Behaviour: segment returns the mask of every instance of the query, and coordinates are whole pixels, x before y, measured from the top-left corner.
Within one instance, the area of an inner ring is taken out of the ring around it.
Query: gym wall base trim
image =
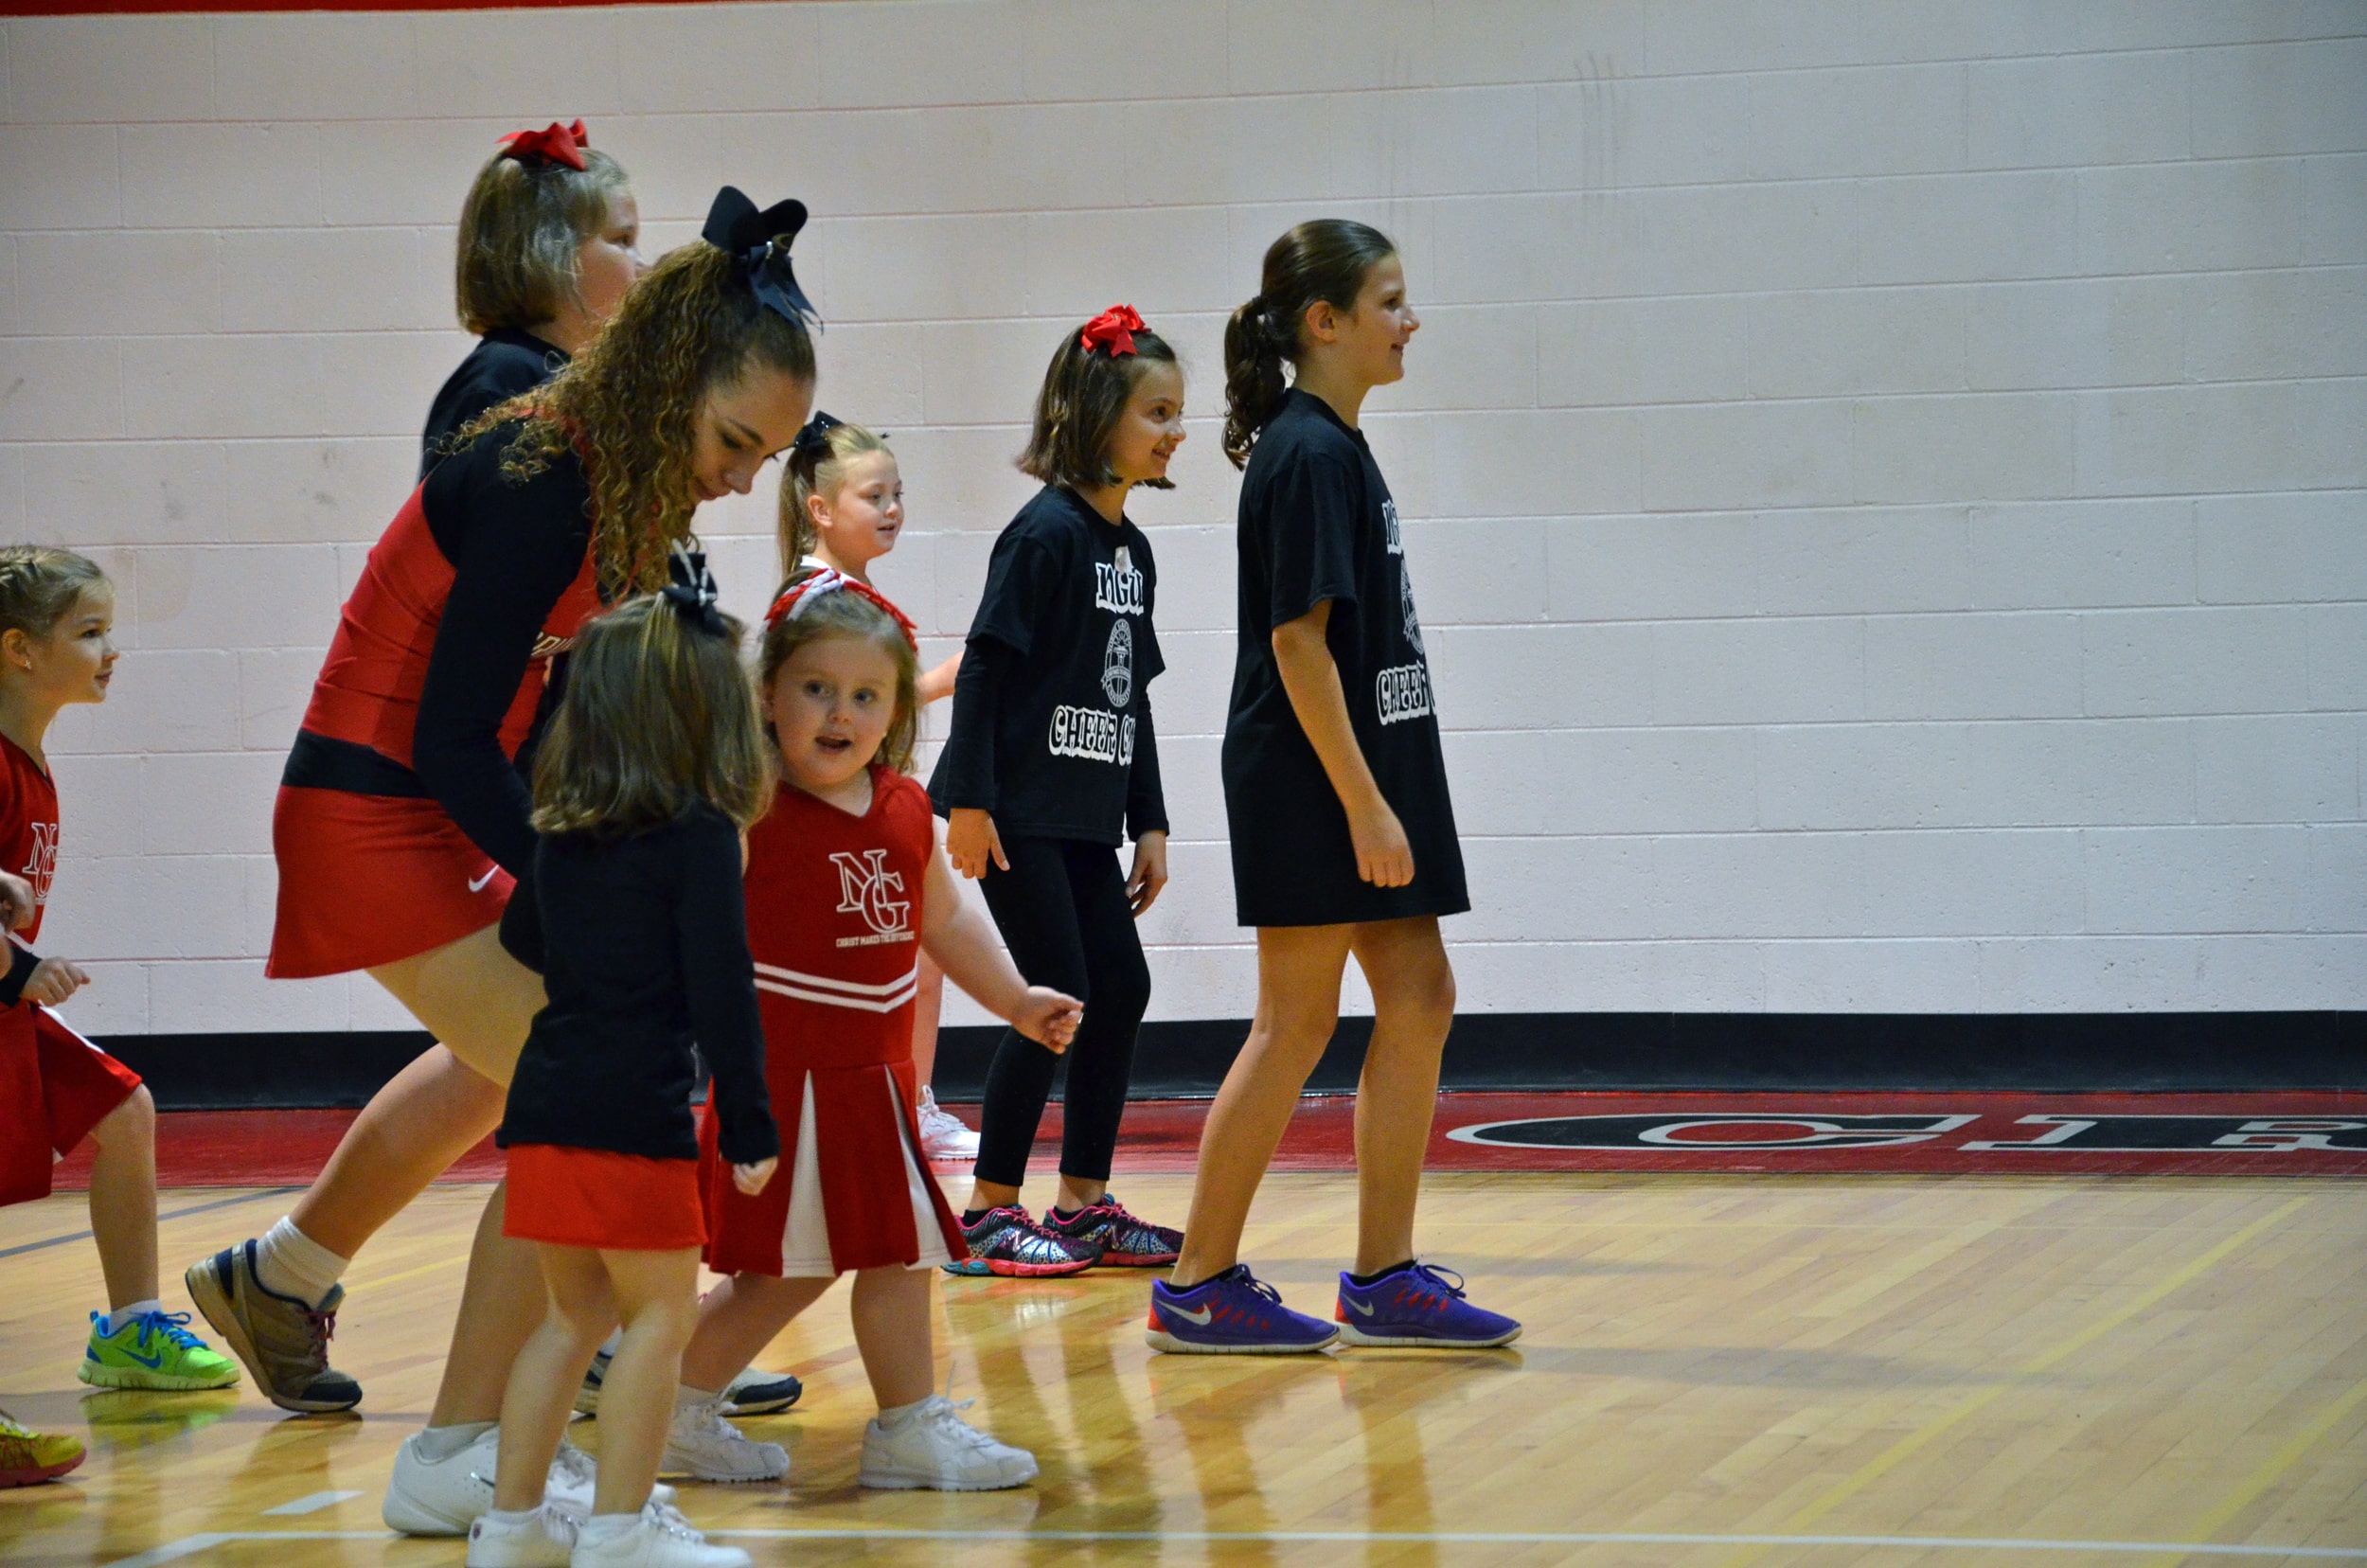
[[[2367,1011],[2286,1011],[2080,1014],[1477,1014],[1459,1019],[1446,1051],[1441,1087],[1451,1090],[1947,1090],[2114,1091],[2367,1090]],[[98,1042],[145,1077],[161,1110],[358,1107],[430,1043],[414,1031],[114,1036]],[[1135,1098],[1188,1098],[1212,1095],[1248,1031],[1243,1019],[1147,1023],[1136,1052]],[[945,1101],[975,1100],[1000,1029],[950,1027],[941,1038],[934,1085]],[[1352,1090],[1370,1032],[1370,1019],[1345,1019],[1308,1083],[1310,1093]]]

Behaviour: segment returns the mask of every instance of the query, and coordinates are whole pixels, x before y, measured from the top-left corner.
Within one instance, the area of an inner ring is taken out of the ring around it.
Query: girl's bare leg
[[[91,1173],[88,1199],[92,1231],[100,1259],[111,1312],[159,1295],[154,1149],[154,1107],[148,1089],[139,1087],[94,1127],[90,1135],[97,1148]]]
[[[547,1302],[539,1326],[517,1355],[499,1411],[501,1431],[493,1506],[504,1511],[525,1512],[542,1505],[547,1474],[572,1413],[573,1395],[614,1317],[615,1306],[600,1253],[591,1249],[542,1245],[537,1249]]]
[[[1451,1025],[1455,1000],[1455,983],[1434,917],[1363,924],[1354,928],[1353,950],[1377,1003],[1374,1030],[1361,1073],[1356,1105],[1355,1139],[1360,1200],[1356,1273],[1365,1275],[1414,1257],[1413,1231],[1421,1173],[1433,1118],[1442,1051]]]
[[[1249,1039],[1225,1077],[1203,1129],[1193,1197],[1172,1285],[1179,1290],[1194,1286],[1237,1263],[1239,1240],[1252,1202],[1304,1086],[1336,1027],[1342,974],[1357,927],[1336,926],[1258,928],[1259,998]]]
[[[337,1256],[349,1258],[432,1182],[499,1124],[505,1100],[504,1087],[464,1064],[445,1046],[437,1043],[417,1058],[375,1095],[346,1133],[321,1172],[289,1216],[303,1234]]]
[[[917,1270],[893,1265],[859,1271],[852,1290],[851,1313],[854,1336],[878,1404],[882,1411],[897,1409],[929,1398],[935,1384],[930,1306],[931,1270]]]
[[[646,1505],[658,1473],[673,1412],[684,1350],[699,1318],[696,1286],[699,1254],[695,1248],[670,1252],[604,1250],[598,1255],[607,1271],[624,1332],[621,1344],[603,1378],[600,1405],[601,1449],[594,1507],[595,1515],[637,1513]],[[580,1367],[576,1380],[563,1382],[561,1393],[571,1401]]]
[[[691,1388],[717,1391],[724,1389],[785,1327],[829,1288],[835,1278],[822,1277],[786,1279],[757,1274],[739,1274],[719,1285],[701,1301],[696,1329],[683,1355],[680,1382]]]

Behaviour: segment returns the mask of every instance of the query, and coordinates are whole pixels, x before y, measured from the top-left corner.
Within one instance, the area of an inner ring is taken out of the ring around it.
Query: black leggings
[[[1129,1087],[1138,1027],[1149,999],[1149,977],[1114,848],[1080,841],[1015,837],[1003,840],[1008,871],[989,864],[980,888],[1018,970],[1030,984],[1054,988],[1085,1002],[1083,1019],[1068,1052],[1060,1172],[1084,1181],[1107,1181]],[[1014,1030],[1006,1030],[986,1076],[976,1178],[1011,1187],[1021,1185],[1057,1064],[1063,1059]]]

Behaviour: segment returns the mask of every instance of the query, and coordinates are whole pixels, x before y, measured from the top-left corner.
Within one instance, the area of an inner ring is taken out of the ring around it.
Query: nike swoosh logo
[[[126,1347],[123,1353],[130,1359],[152,1370],[158,1369],[164,1358],[161,1351],[152,1357],[143,1356]]]
[[[1200,1327],[1207,1327],[1212,1321],[1214,1310],[1210,1308],[1202,1308],[1197,1311],[1169,1304],[1163,1309],[1176,1316],[1191,1322]]]
[[[469,891],[472,894],[483,890],[498,873],[499,867],[495,866],[488,870],[483,876],[470,881],[468,884]]]
[[[1369,1318],[1374,1315],[1374,1308],[1354,1298],[1343,1297],[1344,1303],[1352,1310]]]

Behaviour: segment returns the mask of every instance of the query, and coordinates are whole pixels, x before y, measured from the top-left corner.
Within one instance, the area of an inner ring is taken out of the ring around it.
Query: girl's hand
[[[91,981],[89,975],[78,966],[66,960],[55,957],[41,960],[27,980],[21,991],[22,998],[53,1007],[61,1005]]]
[[[917,697],[922,706],[952,696],[964,650],[958,649],[952,655],[936,667],[918,675],[917,682]]]
[[[0,872],[0,923],[4,923],[6,929],[21,929],[30,924],[38,911],[33,890],[29,882],[20,877]]]
[[[1361,879],[1376,886],[1387,888],[1409,885],[1415,875],[1415,864],[1409,842],[1398,817],[1385,802],[1377,799],[1369,811],[1351,814],[1349,824]]]
[[[1077,999],[1047,988],[1031,986],[1023,992],[1007,1022],[1024,1037],[1041,1043],[1057,1054],[1064,1053],[1073,1040],[1084,1007]]]
[[[732,1167],[734,1186],[743,1195],[753,1197],[762,1193],[779,1164],[776,1156],[750,1164],[735,1164]]]
[[[1151,906],[1167,882],[1167,834],[1164,831],[1151,831],[1141,835],[1136,841],[1131,868],[1127,883],[1127,892],[1132,914],[1138,918]]]
[[[989,811],[980,809],[956,807],[950,811],[945,836],[945,847],[951,864],[964,877],[975,881],[985,875],[990,861],[995,867],[1008,871],[1008,863]]]

